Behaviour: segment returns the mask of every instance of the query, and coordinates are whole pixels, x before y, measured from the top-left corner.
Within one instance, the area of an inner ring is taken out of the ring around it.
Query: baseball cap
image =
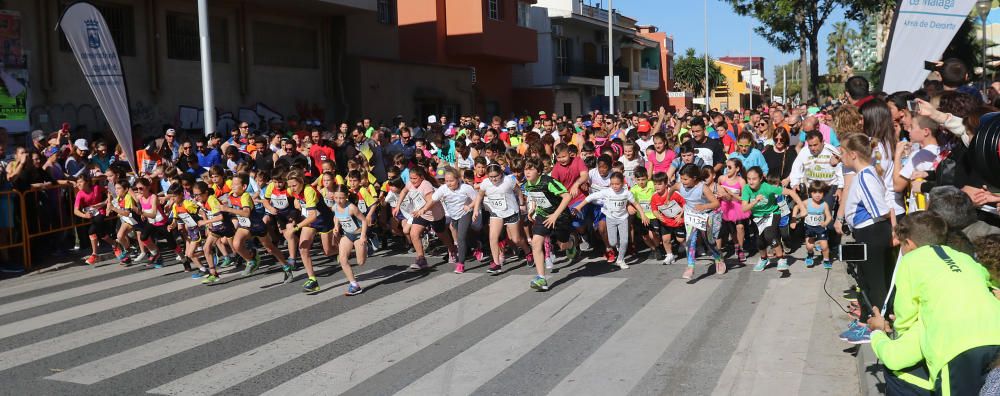
[[[637,129],[639,133],[648,133],[651,129],[651,127],[648,121],[640,121],[638,124],[638,129]]]
[[[82,139],[77,139],[74,143],[75,148],[76,148],[83,151],[89,151],[89,148],[87,140],[80,138]]]
[[[538,115],[540,120],[541,119],[544,120],[548,118],[546,112],[542,111],[539,111]]]
[[[516,122],[512,120],[506,123],[506,129],[510,130],[518,128],[517,127],[517,122]]]
[[[39,141],[44,140],[46,135],[44,131],[35,129],[31,134],[32,141]]]
[[[176,132],[174,128],[169,128],[165,131],[165,135],[174,136]]]

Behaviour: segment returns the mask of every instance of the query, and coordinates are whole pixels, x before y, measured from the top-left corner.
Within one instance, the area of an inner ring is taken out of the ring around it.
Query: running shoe
[[[870,339],[871,331],[867,327],[863,326],[859,326],[849,333],[847,336],[846,342],[857,345],[858,344],[866,344],[870,343]]]
[[[780,271],[785,271],[789,270],[790,267],[787,260],[788,259],[782,258],[778,260],[777,265],[777,269]]]
[[[454,254],[451,254],[449,251],[448,256],[448,264],[456,264],[457,262],[457,260]]]
[[[764,271],[764,270],[767,266],[769,264],[768,259],[764,258],[761,258],[757,264],[753,267],[753,271],[755,272],[759,272]]]
[[[219,268],[225,268],[234,265],[234,261],[232,257],[228,256],[224,256],[221,261],[218,265]]]
[[[198,270],[193,272],[191,276],[192,279],[199,279],[208,275],[207,271],[203,268],[199,268]]]
[[[579,251],[576,247],[571,247],[565,251],[567,260],[571,263],[575,260],[578,255]]]
[[[500,274],[502,271],[502,265],[495,262],[491,262],[487,270],[487,273],[494,274]]]
[[[463,274],[465,269],[463,263],[456,263],[455,266],[454,273],[459,274]]]
[[[347,290],[344,295],[347,296],[352,296],[360,294],[363,292],[363,288],[358,284],[349,284]]]
[[[244,270],[242,275],[245,276],[249,276],[253,274],[258,268],[260,262],[256,259],[251,259],[247,264]]]
[[[125,259],[123,258],[127,257],[127,252],[121,249],[121,248],[117,246],[115,247],[114,248],[114,254],[115,256],[119,261]]]
[[[605,255],[606,261],[610,264],[612,264],[616,262],[616,258],[617,256],[613,249],[607,249]]]
[[[533,255],[532,253],[528,253],[525,257],[525,259],[529,264],[529,268],[534,265]]]
[[[93,255],[88,256],[86,260],[84,261],[89,265],[94,265],[96,264],[98,260],[98,256],[95,254],[91,254]]]
[[[693,277],[694,269],[694,268],[689,266],[685,271],[682,276],[683,279],[690,279]]]
[[[476,259],[476,260],[481,262],[483,260],[484,256],[482,249],[477,248],[473,250],[473,255]]]
[[[547,256],[544,261],[545,267],[545,268],[550,270],[554,268],[554,261],[552,256]]]
[[[535,275],[537,276],[531,281],[530,288],[540,291],[549,291],[549,286],[546,279],[544,277]]]
[[[120,265],[124,267],[127,267],[131,265],[132,263],[132,259],[129,257],[127,256],[120,260]]]
[[[624,258],[623,256],[619,256],[616,261],[616,265],[621,269],[628,269],[629,267],[626,263]]]
[[[850,322],[846,330],[844,331],[838,336],[841,341],[847,341],[850,334],[854,331],[861,326],[858,320],[855,319]]]
[[[592,251],[592,247],[586,239],[581,237],[579,241],[579,249],[584,252],[588,252]]]
[[[737,249],[737,255],[739,263],[743,264],[744,263],[746,262],[746,254],[744,250],[742,249]]]
[[[302,264],[300,260],[297,260],[293,258],[289,258],[288,260],[288,264],[292,271],[302,270]]]
[[[369,239],[372,245],[374,250],[380,250],[382,247],[382,242],[377,235],[378,234],[372,234],[370,238]]]
[[[146,259],[147,257],[147,256],[146,252],[140,252],[134,259],[135,261],[140,262]]]
[[[673,263],[675,261],[676,257],[673,253],[668,253],[662,262],[662,265],[669,265]]]
[[[204,284],[213,284],[219,281],[220,277],[216,275],[209,274],[208,276],[203,278],[201,283]]]
[[[309,293],[314,293],[320,291],[320,286],[317,280],[315,279],[309,279],[304,283],[303,287],[303,291]]]
[[[722,259],[718,259],[715,264],[716,266],[716,274],[719,275],[725,274],[727,271],[727,265],[726,265],[724,260]]]
[[[182,246],[178,244],[175,248],[174,251],[176,256],[176,260],[177,260],[179,264],[183,259],[184,255],[183,248]]]
[[[282,284],[286,284],[290,283],[294,280],[293,266],[289,264],[287,264],[282,266],[283,278]]]
[[[815,261],[813,256],[811,254],[804,259],[804,263],[806,268],[812,268],[814,265]]]
[[[829,260],[825,260],[824,262],[823,260],[822,267],[824,269],[829,270],[833,268],[833,265],[831,261]]]

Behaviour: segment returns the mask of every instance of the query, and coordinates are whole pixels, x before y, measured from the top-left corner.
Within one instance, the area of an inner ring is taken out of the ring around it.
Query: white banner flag
[[[116,47],[104,18],[98,9],[89,3],[79,2],[67,8],[60,21],[60,25],[89,85],[112,130],[123,150],[132,169],[136,171],[135,152],[133,145],[128,97],[123,71]]]
[[[968,16],[977,0],[896,0],[900,3],[884,64],[882,90],[890,93],[898,91],[914,91],[920,88],[930,72],[924,68],[924,61],[938,61],[945,49]]]

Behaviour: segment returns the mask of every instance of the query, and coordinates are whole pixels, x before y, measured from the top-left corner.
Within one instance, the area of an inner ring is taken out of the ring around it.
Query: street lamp
[[[987,66],[987,56],[986,52],[987,44],[987,36],[986,27],[987,19],[992,7],[992,0],[978,0],[976,3],[976,9],[981,20],[982,26],[982,83],[982,87],[985,95],[985,93],[988,83],[986,79],[987,73],[986,74]]]

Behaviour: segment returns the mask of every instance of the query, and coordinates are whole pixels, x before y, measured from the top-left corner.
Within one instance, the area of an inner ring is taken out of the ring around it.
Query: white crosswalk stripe
[[[0,298],[37,290],[42,287],[49,288],[54,288],[67,283],[84,280],[127,270],[118,265],[108,264],[96,268],[84,267],[71,268],[65,269],[53,274],[48,274],[28,275],[24,277],[28,279],[14,279],[0,282]]]
[[[624,281],[622,278],[596,278],[577,281],[509,324],[415,382],[396,395],[463,395],[471,393],[534,348]]]
[[[185,377],[151,390],[150,393],[170,395],[211,395],[226,389],[271,368],[276,367],[306,353],[418,304],[442,293],[475,279],[480,275],[471,274],[462,276],[442,275],[390,295],[312,326],[229,359]],[[226,374],[223,377],[216,374],[221,372]]]
[[[265,393],[265,395],[319,395],[340,394],[397,362],[419,351],[526,291],[524,287],[532,277],[511,275],[472,294],[346,354],[338,357]]]
[[[6,314],[40,306],[64,300],[118,287],[162,276],[169,276],[169,272],[150,270],[143,270],[137,273],[119,277],[95,283],[57,291],[32,298],[24,299],[6,304],[0,305],[0,315]]]

